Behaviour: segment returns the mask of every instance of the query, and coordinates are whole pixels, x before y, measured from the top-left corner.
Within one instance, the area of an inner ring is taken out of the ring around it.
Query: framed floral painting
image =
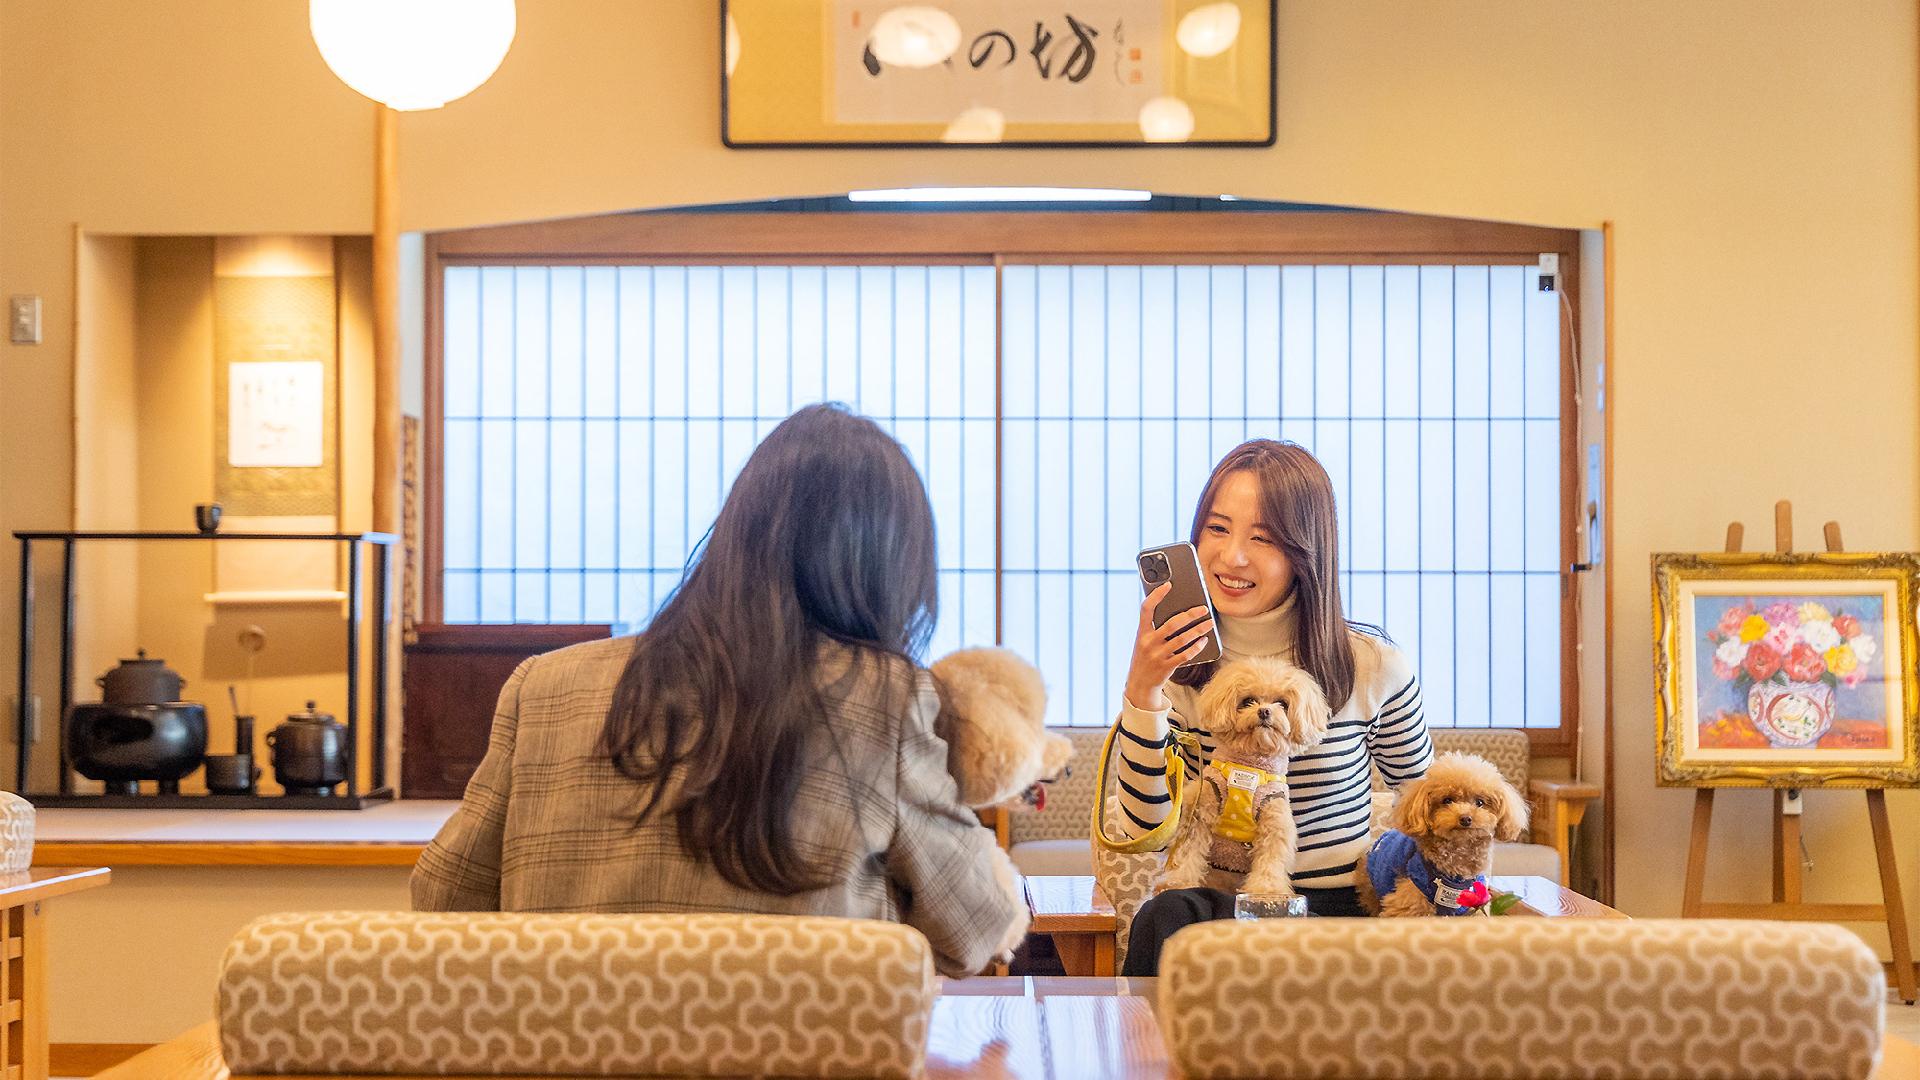
[[[1916,582],[1920,580],[1920,555],[1872,553],[1762,554],[1654,554],[1654,622],[1658,783],[1667,786],[1874,787],[1920,786],[1920,684],[1916,684]]]

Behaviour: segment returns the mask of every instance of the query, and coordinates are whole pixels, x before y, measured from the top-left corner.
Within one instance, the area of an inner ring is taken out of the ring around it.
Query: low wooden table
[[[49,1074],[47,1011],[47,952],[43,903],[56,897],[107,885],[111,873],[108,868],[35,867],[17,874],[0,875],[0,943],[0,1075],[9,1080],[46,1080]]]
[[[1031,933],[1050,935],[1068,976],[1114,976],[1117,918],[1110,902],[1092,876],[1029,876],[1025,880],[1027,898],[1032,915]],[[1522,897],[1515,914],[1552,917],[1627,918],[1622,913],[1564,887],[1549,878],[1534,876],[1493,876],[1488,881],[1495,891],[1517,893]]]
[[[1045,1080],[1062,1077],[1100,1077],[1115,1080],[1176,1080],[1156,1015],[1155,979],[1015,978],[943,980],[931,1019],[925,1076],[930,1080]],[[246,1077],[231,1077],[221,1061],[216,1024],[212,1020],[101,1075],[102,1080],[144,1080],[163,1076],[173,1080],[251,1080]],[[1878,1078],[1910,1077],[1920,1071],[1920,1048],[1889,1035]],[[339,1074],[334,1080],[368,1080],[355,1074]],[[277,1080],[314,1080],[285,1075]]]

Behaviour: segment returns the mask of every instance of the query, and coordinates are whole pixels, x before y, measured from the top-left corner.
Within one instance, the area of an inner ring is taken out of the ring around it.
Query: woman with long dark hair
[[[1262,439],[1242,443],[1216,464],[1196,508],[1191,534],[1216,612],[1225,658],[1275,657],[1301,668],[1319,682],[1333,716],[1328,736],[1316,749],[1292,759],[1287,770],[1290,800],[1300,836],[1291,881],[1315,915],[1363,915],[1354,888],[1355,863],[1369,839],[1372,773],[1377,768],[1390,788],[1425,774],[1433,755],[1413,665],[1378,630],[1346,620],[1339,591],[1337,514],[1333,486],[1321,462],[1298,444]],[[1163,751],[1178,735],[1186,776],[1198,776],[1214,751],[1213,738],[1192,705],[1219,663],[1189,664],[1213,623],[1187,627],[1206,613],[1196,608],[1155,628],[1150,615],[1171,586],[1163,584],[1144,601],[1118,719],[1120,832],[1140,838],[1165,821],[1172,810]],[[1194,922],[1232,916],[1233,898],[1205,888],[1169,890],[1143,904],[1134,918],[1125,975],[1157,975],[1159,947],[1173,932]]]
[[[993,837],[960,802],[934,724],[940,705],[931,677],[915,662],[935,623],[937,598],[932,517],[925,488],[899,445],[872,422],[832,405],[803,408],[774,429],[749,458],[680,586],[639,636],[577,646],[527,660],[502,691],[489,746],[459,809],[418,861],[411,883],[417,910],[716,911],[819,914],[898,919],[925,932],[943,973],[977,973],[1023,909],[992,869]]]

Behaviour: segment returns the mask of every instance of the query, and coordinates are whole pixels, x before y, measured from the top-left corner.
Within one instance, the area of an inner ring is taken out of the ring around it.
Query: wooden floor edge
[[[137,1043],[50,1043],[49,1048],[50,1072],[54,1076],[77,1077],[89,1077],[123,1062],[157,1044]]]

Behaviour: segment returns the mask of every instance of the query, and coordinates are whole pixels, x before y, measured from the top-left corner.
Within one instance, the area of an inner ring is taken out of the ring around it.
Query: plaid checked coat
[[[739,888],[681,849],[671,813],[636,825],[647,789],[623,775],[595,748],[633,638],[583,644],[530,658],[517,669],[500,694],[488,749],[458,809],[416,863],[410,883],[416,910],[492,910],[538,912],[722,912],[814,914],[902,921],[925,934],[943,974],[971,974],[983,969],[1017,913],[989,871],[993,836],[961,803],[946,767],[947,745],[933,733],[940,702],[929,674],[897,660],[829,644],[816,675],[829,709],[829,728],[811,749],[791,820],[795,845],[812,865],[831,868],[836,885],[788,897]],[[889,712],[888,699],[905,706]]]

